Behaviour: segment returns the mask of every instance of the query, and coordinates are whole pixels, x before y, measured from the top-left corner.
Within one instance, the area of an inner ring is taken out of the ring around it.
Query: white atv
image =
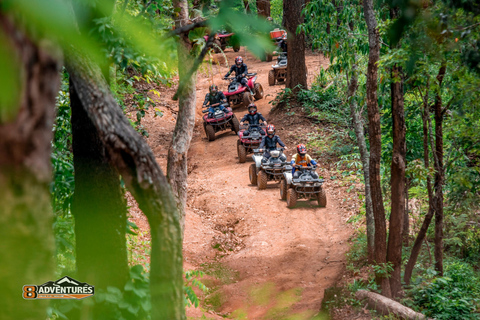
[[[288,162],[286,162],[286,157],[283,153],[283,148],[276,148],[278,149],[269,151],[270,157],[267,161],[262,161],[263,157],[263,149],[254,149],[254,154],[252,157],[255,163],[251,164],[249,168],[249,175],[250,181],[252,185],[257,185],[259,190],[266,189],[267,185],[267,182],[271,180],[279,182],[282,180],[283,174],[292,169]]]

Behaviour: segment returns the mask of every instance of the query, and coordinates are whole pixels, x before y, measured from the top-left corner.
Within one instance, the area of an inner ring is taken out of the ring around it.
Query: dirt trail
[[[326,187],[328,203],[326,208],[317,208],[316,201],[308,202],[301,200],[295,209],[287,209],[285,201],[280,201],[278,185],[270,181],[267,190],[260,191],[249,183],[248,168],[252,161],[249,155],[245,164],[238,163],[236,148],[237,137],[232,131],[217,135],[217,139],[211,143],[206,140],[201,120],[201,105],[212,79],[206,75],[214,73],[213,80],[223,90],[227,84],[220,79],[229,69],[225,65],[205,68],[198,77],[197,92],[197,122],[194,136],[189,153],[189,195],[184,245],[185,269],[210,268],[222,276],[215,283],[219,289],[206,299],[218,314],[234,319],[310,319],[319,312],[324,290],[334,284],[344,269],[345,253],[348,248],[347,241],[353,231],[346,223],[345,212],[330,193],[333,188],[327,179]],[[164,108],[165,117],[146,119],[146,125],[151,135],[148,141],[164,169],[167,149],[174,123],[175,114]],[[268,118],[271,107],[269,103],[284,85],[268,86],[267,76],[272,63],[259,61],[247,53],[245,61],[249,68],[249,72],[258,72],[258,81],[264,86],[265,98],[256,102],[260,112]],[[307,55],[307,64],[310,82],[322,66],[326,68],[327,62],[321,55]],[[233,63],[234,58],[238,53],[245,57],[243,47],[240,53],[227,49],[226,55],[229,63]],[[277,127],[277,132],[282,138],[292,127]],[[287,143],[289,160],[297,142]],[[244,107],[233,110],[239,119],[246,113]],[[189,317],[196,318],[199,311],[188,310]],[[143,218],[138,224],[145,225]],[[218,53],[217,59],[224,60]],[[324,319],[319,315],[314,319]],[[170,101],[173,107],[176,102]]]

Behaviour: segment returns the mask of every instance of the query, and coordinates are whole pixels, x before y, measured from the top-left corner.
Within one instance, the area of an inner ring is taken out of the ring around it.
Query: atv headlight
[[[272,151],[270,151],[270,155],[274,158],[275,158],[279,157],[280,153],[280,151],[276,150]]]

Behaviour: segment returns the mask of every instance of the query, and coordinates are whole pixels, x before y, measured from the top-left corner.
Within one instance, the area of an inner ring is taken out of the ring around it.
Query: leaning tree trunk
[[[25,301],[22,297],[22,286],[27,285],[38,285],[54,279],[54,246],[52,224],[52,213],[49,186],[52,177],[51,164],[51,142],[53,137],[52,130],[55,115],[54,108],[60,81],[58,59],[54,59],[51,55],[31,41],[13,22],[12,17],[7,16],[0,10],[0,25],[1,43],[0,50],[3,62],[10,61],[11,73],[3,68],[0,77],[4,77],[13,84],[14,92],[4,92],[5,88],[1,88],[0,109],[0,236],[0,279],[2,294],[0,305],[2,319],[45,319],[48,302],[44,300],[34,301]],[[13,100],[5,101],[7,94],[13,94]]]
[[[392,105],[392,120],[393,124],[392,128],[393,142],[391,173],[391,212],[389,226],[389,231],[387,257],[387,261],[393,263],[393,271],[390,278],[391,293],[393,298],[397,297],[402,287],[401,280],[402,247],[403,243],[403,232],[405,209],[405,193],[406,141],[406,132],[404,112],[404,99],[402,73],[402,68],[396,65],[392,69],[391,97]]]
[[[118,173],[108,160],[108,156],[96,129],[85,111],[76,89],[72,82],[70,82],[70,97],[72,113],[72,136],[75,176],[75,189],[72,207],[72,212],[75,218],[76,260],[78,278],[82,281],[94,284],[96,288],[106,290],[108,286],[116,287],[122,290],[128,278],[128,270],[127,251],[125,234],[126,226],[126,205],[120,183],[120,178]],[[103,304],[96,304],[93,311],[95,315],[94,318],[104,318],[108,313]]]
[[[177,205],[180,216],[180,226],[183,234],[185,223],[187,192],[187,170],[188,152],[193,134],[195,122],[196,94],[196,70],[190,77],[189,72],[192,68],[194,63],[194,58],[191,54],[192,45],[188,38],[188,33],[181,33],[177,49],[178,57],[179,76],[183,89],[179,94],[179,110],[171,144],[168,151],[167,178],[173,189],[177,201]],[[180,28],[188,24],[188,2],[185,0],[174,1],[174,6],[179,12],[176,28]]]
[[[406,285],[410,285],[411,276],[419,254],[428,229],[434,214],[434,199],[430,177],[427,174],[427,187],[429,208],[412,248],[409,259],[406,265],[404,275],[404,281]],[[423,97],[423,110],[422,114],[423,130],[424,165],[426,170],[429,170],[430,166],[429,153],[429,143],[428,128],[429,108],[429,101],[428,94],[430,86],[429,85],[429,79],[427,79],[427,86],[425,90],[425,94]]]
[[[257,13],[259,16],[268,17],[270,16],[270,0],[256,0],[257,12]]]
[[[109,159],[122,176],[126,185],[139,204],[140,208],[148,218],[152,240],[150,283],[152,307],[152,319],[185,319],[184,299],[183,294],[182,239],[177,209],[172,191],[149,146],[130,124],[115,101],[104,78],[101,77],[100,69],[86,57],[82,57],[76,52],[67,52],[68,61],[67,67],[70,71],[70,75],[79,97],[86,112],[99,134],[100,138],[106,149]]]
[[[369,44],[369,57],[367,73],[367,107],[369,122],[370,152],[370,180],[372,196],[373,209],[375,221],[375,259],[377,264],[381,265],[385,265],[386,261],[386,228],[385,213],[380,179],[381,143],[381,135],[380,116],[377,97],[378,68],[377,63],[379,59],[380,46],[379,41],[379,35],[373,5],[373,0],[364,0],[364,14],[368,30]],[[388,278],[377,274],[376,278],[381,287],[382,292],[385,296],[391,297],[390,286]]]
[[[358,75],[357,66],[355,63],[352,68],[352,74],[348,89],[348,96],[351,114],[356,135],[362,163],[365,183],[365,198],[366,214],[367,236],[368,260],[373,264],[375,251],[374,252],[375,230],[372,203],[371,190],[369,178],[370,174],[369,165],[369,156],[364,133],[364,128],[361,114],[357,110],[357,106],[355,97],[358,86]]]
[[[287,52],[288,58],[286,87],[295,91],[302,87],[303,89],[307,89],[307,71],[305,61],[305,35],[303,31],[298,34],[296,34],[297,27],[304,22],[304,18],[302,14],[302,11],[305,4],[305,0],[291,0],[283,2],[284,17],[288,17],[288,19],[284,19],[285,27],[289,34],[287,42]]]
[[[244,8],[245,6],[245,11],[247,14],[251,13],[251,9],[250,7],[249,0],[243,0]]]
[[[446,70],[446,64],[442,64],[437,75],[438,87],[435,99],[434,113],[435,125],[435,174],[434,184],[435,194],[435,248],[434,252],[435,260],[435,268],[439,275],[439,276],[443,276],[443,188],[444,178],[443,155],[443,116],[441,92],[442,84]]]

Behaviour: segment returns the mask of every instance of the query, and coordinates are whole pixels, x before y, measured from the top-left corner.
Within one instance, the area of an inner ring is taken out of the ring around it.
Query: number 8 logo
[[[26,299],[33,299],[37,298],[36,286],[23,286],[23,298]]]

